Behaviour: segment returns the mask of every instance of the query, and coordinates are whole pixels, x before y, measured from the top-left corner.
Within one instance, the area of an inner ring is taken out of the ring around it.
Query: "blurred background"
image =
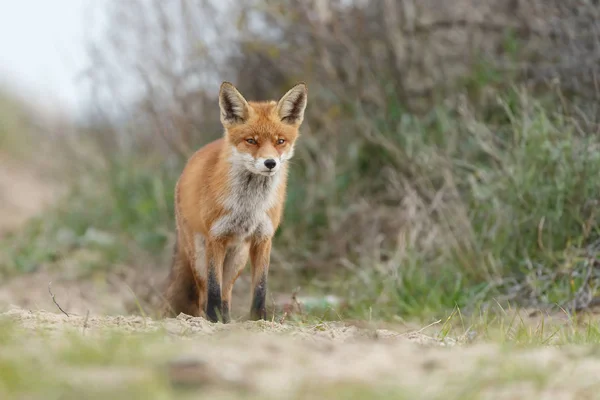
[[[598,120],[600,85],[600,7],[596,0],[336,0],[276,1],[172,0],[168,1],[68,0],[54,1],[0,1],[0,305],[52,308],[48,281],[64,309],[86,313],[152,313],[169,267],[174,238],[173,187],[186,160],[196,149],[221,135],[217,98],[220,81],[231,80],[249,100],[277,99],[300,79],[310,87],[307,114],[291,169],[285,218],[275,240],[270,277],[270,304],[279,311],[293,309],[302,298],[303,310],[327,318],[432,318],[457,307],[468,313],[493,304],[584,309],[597,303],[600,243],[598,220],[600,185],[600,141]],[[249,308],[248,277],[246,273],[236,286],[235,317]]]

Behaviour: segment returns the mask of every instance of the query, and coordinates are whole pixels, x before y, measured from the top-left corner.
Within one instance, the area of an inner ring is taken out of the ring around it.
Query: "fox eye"
[[[284,139],[278,139],[277,142],[278,145],[280,145],[286,142],[285,141]]]
[[[246,142],[253,145],[257,144],[256,140],[251,138],[247,139],[246,138]]]

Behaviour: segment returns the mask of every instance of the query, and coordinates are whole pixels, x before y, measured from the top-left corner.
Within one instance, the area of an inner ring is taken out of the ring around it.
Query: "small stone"
[[[173,385],[196,386],[202,386],[213,382],[218,379],[209,367],[206,361],[198,358],[182,357],[171,362],[168,366],[168,374],[169,380]]]

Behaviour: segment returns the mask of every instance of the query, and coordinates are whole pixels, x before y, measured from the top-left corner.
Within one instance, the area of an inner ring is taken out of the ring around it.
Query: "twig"
[[[58,303],[55,298],[55,295],[52,293],[51,288],[51,282],[49,282],[48,286],[48,290],[54,303],[62,313],[64,313],[68,318],[69,316],[69,314],[65,311],[63,309]]]
[[[283,316],[280,318],[279,323],[279,324],[283,324],[286,320],[288,315],[288,312],[286,311],[284,311]]]
[[[542,217],[538,225],[538,232],[537,239],[538,245],[541,250],[544,250],[543,240],[542,235],[545,219],[545,217]]]
[[[299,313],[303,316],[304,314],[301,303],[298,301],[297,296],[300,290],[300,287],[297,287],[292,293],[292,294],[291,298],[293,302],[298,308]]]
[[[85,332],[86,328],[88,328],[88,324],[89,314],[90,312],[88,308],[85,319],[83,324],[82,333],[83,335]]]
[[[421,333],[425,330],[429,328],[442,322],[442,320],[441,319],[434,322],[433,322],[426,326],[416,331],[409,333]]]

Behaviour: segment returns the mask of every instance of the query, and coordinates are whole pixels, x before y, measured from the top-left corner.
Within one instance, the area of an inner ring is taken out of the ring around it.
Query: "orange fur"
[[[167,302],[163,315],[176,315],[182,312],[195,316],[205,316],[214,322],[220,316],[224,323],[229,321],[229,308],[231,304],[231,292],[235,281],[250,258],[252,269],[252,298],[251,315],[252,319],[265,318],[265,294],[271,247],[271,238],[280,224],[286,193],[288,165],[303,117],[307,99],[306,86],[302,83],[295,86],[283,96],[279,102],[247,102],[232,84],[224,82],[219,93],[221,120],[225,129],[224,136],[198,150],[188,161],[175,187],[175,212],[177,231],[177,239],[165,297]]]

